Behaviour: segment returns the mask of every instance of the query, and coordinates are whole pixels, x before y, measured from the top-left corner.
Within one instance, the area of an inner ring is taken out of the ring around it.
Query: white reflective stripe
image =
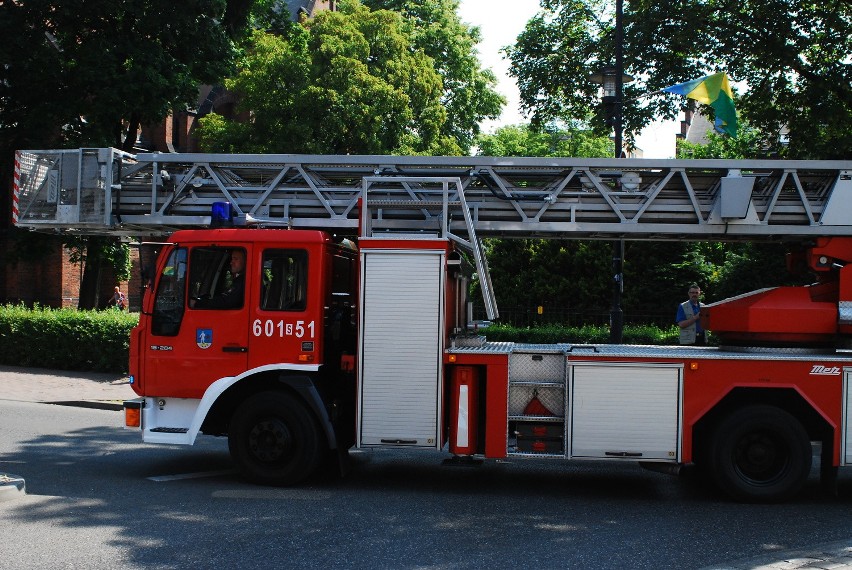
[[[459,392],[457,422],[457,429],[456,446],[464,448],[469,445],[469,428],[468,424],[469,392],[467,385],[459,385]]]

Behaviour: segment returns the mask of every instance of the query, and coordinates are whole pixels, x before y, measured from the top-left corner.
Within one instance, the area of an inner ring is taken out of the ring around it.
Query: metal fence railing
[[[541,313],[538,306],[511,306],[499,305],[499,323],[520,327],[554,324],[566,326],[601,325],[608,326],[610,322],[610,310],[585,310],[566,307],[557,307],[541,306]],[[656,325],[664,328],[674,324],[675,310],[670,313],[654,313],[624,312],[623,319],[625,324],[634,325]],[[473,315],[475,320],[486,320],[485,311],[481,303],[474,303]]]

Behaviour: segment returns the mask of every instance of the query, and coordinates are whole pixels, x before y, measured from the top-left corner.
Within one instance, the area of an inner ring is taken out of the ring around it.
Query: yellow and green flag
[[[717,131],[726,133],[735,138],[737,134],[737,119],[733,101],[733,96],[728,77],[726,73],[717,73],[705,77],[667,87],[661,90],[665,92],[679,94],[711,106],[715,112],[715,127]]]

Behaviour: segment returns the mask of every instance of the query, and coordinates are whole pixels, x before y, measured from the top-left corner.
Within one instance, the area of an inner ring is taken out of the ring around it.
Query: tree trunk
[[[82,310],[95,309],[99,309],[99,290],[101,270],[100,262],[94,261],[86,261],[80,288],[80,294],[78,308]]]
[[[140,121],[138,113],[133,112],[130,116],[128,123],[127,129],[124,134],[124,139],[121,146],[121,150],[128,152],[132,152],[136,143],[138,130],[140,125]]]
[[[80,289],[78,308],[82,310],[102,308],[99,306],[100,292],[100,286],[103,261],[100,254],[102,247],[102,242],[105,238],[92,236],[87,239],[85,263]]]

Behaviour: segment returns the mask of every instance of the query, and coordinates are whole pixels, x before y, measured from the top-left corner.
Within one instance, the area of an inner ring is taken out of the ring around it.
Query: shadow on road
[[[201,445],[190,448],[141,445],[138,434],[114,427],[97,427],[32,438],[1,458],[4,469],[26,476],[28,496],[3,508],[7,516],[20,525],[80,530],[99,536],[131,566],[157,568],[205,567],[214,561],[221,568],[287,567],[452,568],[512,567],[679,568],[700,567],[736,557],[754,556],[754,544],[770,542],[788,547],[840,539],[851,535],[847,514],[852,498],[852,477],[841,475],[838,498],[824,498],[814,476],[799,499],[786,505],[736,505],[692,477],[679,478],[646,471],[635,465],[514,460],[485,462],[480,466],[442,466],[443,455],[381,450],[351,453],[352,471],[344,478],[324,477],[300,487],[285,489],[255,487],[235,476],[224,438],[201,438]],[[149,477],[205,472],[219,473],[208,477],[153,481]]]

